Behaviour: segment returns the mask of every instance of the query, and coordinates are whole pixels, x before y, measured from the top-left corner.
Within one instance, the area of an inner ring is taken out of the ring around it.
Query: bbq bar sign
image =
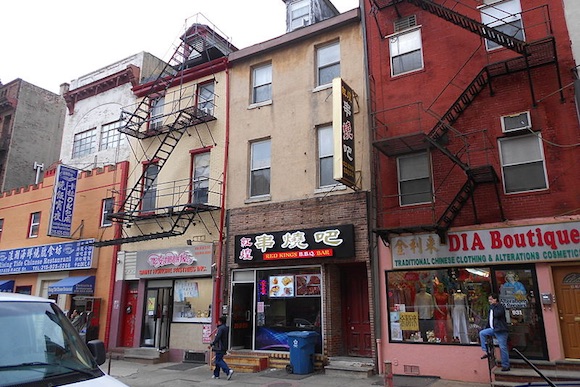
[[[354,256],[354,225],[342,225],[319,228],[241,235],[235,236],[235,259],[237,263],[244,263],[293,259],[330,258],[345,258]]]
[[[580,260],[580,222],[569,222],[565,223],[546,224],[448,233],[447,245],[442,244],[437,234],[424,234],[391,238],[390,243],[394,269],[404,268],[452,266],[466,266],[490,264],[534,263],[538,262],[575,261]]]

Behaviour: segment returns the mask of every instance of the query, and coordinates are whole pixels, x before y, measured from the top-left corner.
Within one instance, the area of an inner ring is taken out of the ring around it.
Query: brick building
[[[561,1],[470,1],[454,2],[365,0],[368,50],[377,209],[375,213],[381,272],[381,307],[384,312],[381,358],[392,361],[394,373],[435,374],[445,378],[484,383],[488,377],[487,363],[479,360],[481,353],[478,332],[487,325],[488,295],[496,291],[509,312],[510,334],[513,346],[530,359],[551,360],[580,357],[580,350],[573,338],[580,327],[567,319],[578,299],[569,275],[578,271],[579,221],[578,169],[570,167],[579,163],[579,129],[574,90],[574,62]],[[433,300],[427,307],[419,301],[427,297]],[[552,307],[555,298],[561,301],[558,308]]]

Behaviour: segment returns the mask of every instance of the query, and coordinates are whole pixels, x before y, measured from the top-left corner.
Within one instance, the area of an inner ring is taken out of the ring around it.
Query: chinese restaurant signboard
[[[580,222],[559,223],[488,229],[471,230],[459,232],[449,232],[446,244],[442,244],[437,234],[420,234],[409,236],[391,238],[390,243],[392,255],[393,269],[405,268],[455,266],[470,266],[500,264],[576,261],[580,258]]]
[[[335,78],[332,83],[333,99],[333,135],[334,143],[333,166],[333,179],[349,187],[353,187],[356,185],[355,166],[354,158],[355,154],[354,127],[354,100],[355,92],[340,78]]]
[[[235,240],[235,259],[237,263],[244,263],[293,259],[328,258],[346,258],[354,256],[354,225],[341,225],[310,229],[273,232],[258,234],[236,235]]]

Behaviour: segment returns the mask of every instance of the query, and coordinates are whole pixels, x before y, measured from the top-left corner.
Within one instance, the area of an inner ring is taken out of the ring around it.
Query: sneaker
[[[510,371],[511,368],[509,367],[502,367],[501,371],[505,371],[504,372]]]
[[[481,355],[481,359],[486,359],[490,357],[489,354],[485,353],[487,354],[484,354],[482,357]]]
[[[231,368],[227,376],[227,380],[230,380],[234,372]]]
[[[214,379],[219,379],[219,376],[212,375],[211,378]]]

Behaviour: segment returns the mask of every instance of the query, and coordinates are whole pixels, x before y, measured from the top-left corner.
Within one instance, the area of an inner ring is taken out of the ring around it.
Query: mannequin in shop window
[[[434,310],[435,328],[435,336],[443,342],[448,342],[447,324],[449,316],[449,310],[448,305],[450,301],[449,294],[445,291],[444,284],[440,283],[436,285],[436,291],[434,296],[436,304],[438,308]]]
[[[453,341],[458,341],[462,344],[469,344],[468,329],[468,307],[467,296],[463,293],[461,289],[457,289],[452,298],[452,309],[453,331]]]
[[[425,341],[427,338],[426,332],[434,329],[433,315],[435,310],[441,311],[436,304],[432,295],[426,292],[426,285],[422,284],[420,286],[419,293],[416,294],[414,304],[414,311],[418,313],[419,323],[419,328],[421,332],[421,336]]]

